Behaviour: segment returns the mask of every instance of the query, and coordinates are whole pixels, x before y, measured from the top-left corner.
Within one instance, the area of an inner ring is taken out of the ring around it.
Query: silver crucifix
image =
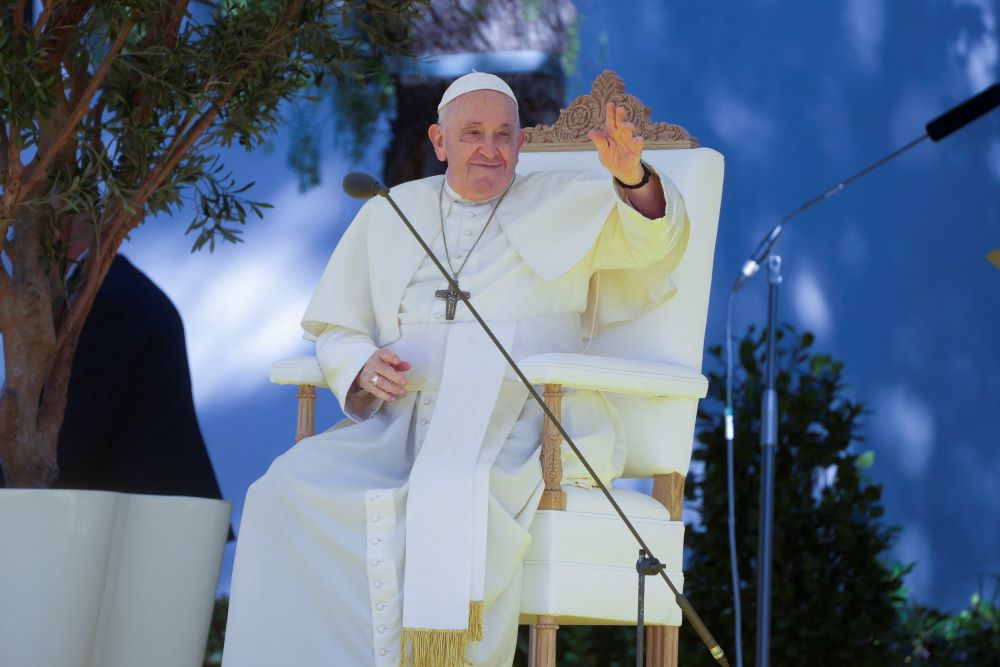
[[[459,290],[457,291],[450,288],[448,289],[435,291],[435,298],[446,300],[446,320],[454,320],[457,304],[463,297],[467,299],[471,297],[471,293]]]

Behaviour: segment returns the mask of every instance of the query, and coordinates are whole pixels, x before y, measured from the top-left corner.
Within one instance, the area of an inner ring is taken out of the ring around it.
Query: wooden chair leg
[[[562,436],[550,419],[545,415],[543,423],[541,462],[542,471],[545,488],[539,503],[539,510],[557,510],[564,511],[566,507],[566,494],[561,488],[562,471],[561,460],[561,450]],[[562,386],[557,384],[544,384],[544,401],[557,420],[561,420]]]
[[[557,632],[559,627],[554,616],[539,615],[535,624],[531,625],[529,631],[529,667],[556,667],[556,648]]]
[[[670,626],[649,626],[647,630],[646,643],[646,664],[650,667],[677,667],[679,657],[678,652],[679,628]],[[681,520],[682,513],[685,477],[677,473],[654,475],[653,497],[666,507],[672,520]]]
[[[315,407],[316,391],[315,386],[309,385],[298,385],[299,390],[297,394],[298,402],[298,410],[295,440],[296,443],[305,438],[314,435],[315,431]]]
[[[678,653],[679,627],[671,626],[648,626],[646,636],[646,666],[651,667],[678,667]]]

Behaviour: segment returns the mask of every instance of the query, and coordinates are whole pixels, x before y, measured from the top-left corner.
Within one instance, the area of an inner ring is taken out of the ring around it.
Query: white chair
[[[646,139],[644,160],[672,179],[683,195],[692,227],[686,253],[672,276],[678,292],[670,300],[633,321],[611,328],[593,340],[586,354],[542,354],[522,360],[521,367],[532,384],[545,386],[545,400],[558,416],[563,386],[604,391],[620,411],[628,443],[625,478],[653,478],[653,496],[616,488],[612,494],[655,553],[678,589],[682,589],[683,524],[681,518],[684,479],[690,462],[698,400],[707,393],[707,381],[700,372],[723,175],[723,156],[710,149],[700,147],[681,127],[649,121],[649,111],[635,98],[625,94],[622,80],[609,71],[596,78],[591,95],[577,97],[553,126],[528,129],[529,139],[522,150],[518,172],[558,169],[602,169],[586,133],[603,116],[607,100],[628,107],[630,119]],[[521,621],[531,625],[531,665],[540,667],[556,665],[555,638],[559,625],[585,624],[592,625],[635,624],[638,546],[599,489],[561,488],[560,435],[548,422],[543,433],[542,463],[546,489],[531,530],[534,539],[524,561]],[[662,580],[650,579],[646,586],[647,665],[677,665],[677,631],[682,619],[680,610]],[[326,386],[315,358],[302,357],[276,363],[271,370],[271,382],[300,385],[297,439],[313,434],[315,386]]]

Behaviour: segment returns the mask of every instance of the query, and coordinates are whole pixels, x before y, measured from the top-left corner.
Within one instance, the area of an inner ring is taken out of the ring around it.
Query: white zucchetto
[[[463,94],[479,90],[491,90],[499,92],[511,98],[517,108],[517,100],[510,86],[500,78],[493,74],[478,72],[473,72],[457,79],[446,89],[438,106],[439,113],[450,101]]]

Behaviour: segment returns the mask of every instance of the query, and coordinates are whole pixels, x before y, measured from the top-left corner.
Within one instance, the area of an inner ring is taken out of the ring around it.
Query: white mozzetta
[[[192,667],[202,666],[230,513],[229,502],[197,498],[136,495],[96,491],[44,490],[0,490],[0,534],[5,536],[0,561],[0,665],[42,667]]]
[[[569,353],[547,353],[530,357],[521,361],[519,366],[532,384],[560,384],[576,388],[644,396],[683,398],[703,398],[707,392],[707,379],[696,371],[674,364]]]

